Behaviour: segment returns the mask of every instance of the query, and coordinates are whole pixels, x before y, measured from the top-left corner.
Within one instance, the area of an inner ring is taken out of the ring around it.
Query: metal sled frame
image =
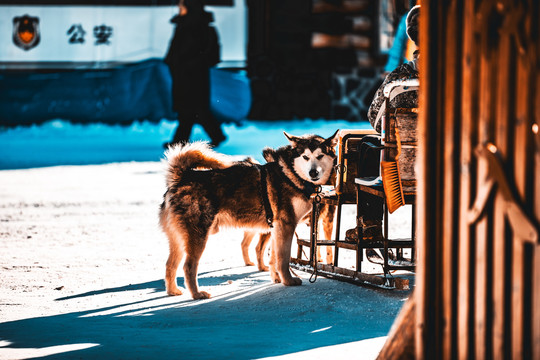
[[[318,193],[312,196],[312,205],[310,235],[309,239],[297,239],[298,250],[296,258],[291,257],[291,267],[314,274],[309,281],[314,281],[317,275],[362,285],[387,289],[408,289],[408,280],[391,276],[387,273],[377,274],[370,274],[338,266],[340,248],[356,251],[356,257],[357,269],[361,269],[360,265],[363,258],[363,249],[367,248],[360,241],[353,243],[338,238],[341,226],[342,206],[348,204],[353,205],[358,203],[358,197],[355,192],[345,191],[344,185],[348,180],[349,184],[354,184],[356,174],[348,173],[347,161],[355,161],[358,154],[347,150],[350,140],[359,140],[368,135],[376,135],[375,130],[354,130],[341,132],[338,147],[338,156],[336,194],[332,195],[326,195],[322,193]],[[337,207],[337,212],[335,226],[335,239],[318,239],[318,232],[319,212],[321,204],[333,205]],[[324,264],[318,263],[316,255],[318,246],[334,246],[334,264]],[[303,247],[308,247],[310,251],[308,260],[302,259],[302,253]]]
[[[372,130],[356,130],[340,133],[340,141],[338,145],[338,157],[336,194],[331,196],[317,194],[312,197],[312,207],[310,231],[310,239],[297,239],[298,249],[296,258],[291,258],[291,267],[314,273],[310,281],[314,281],[317,275],[355,283],[361,285],[373,286],[386,289],[409,289],[409,281],[407,277],[395,277],[391,275],[391,271],[396,270],[414,271],[415,245],[415,211],[416,187],[404,187],[404,199],[406,205],[412,205],[411,234],[410,239],[390,239],[388,232],[389,213],[383,186],[366,184],[357,174],[348,174],[346,161],[355,161],[358,154],[348,151],[348,142],[353,139],[360,139],[367,135],[378,134]],[[365,192],[383,198],[383,240],[376,242],[365,241],[362,237],[362,230],[358,205]],[[417,79],[392,82],[384,88],[385,101],[383,110],[388,119],[391,111],[395,116],[400,112],[416,112],[416,109],[391,108],[389,104],[391,99],[398,94],[408,91],[418,90],[419,85]],[[335,230],[335,239],[318,240],[318,228],[319,212],[321,204],[327,204],[337,206],[337,214]],[[358,240],[353,242],[339,239],[342,208],[346,204],[357,204],[357,228]],[[362,273],[363,250],[367,248],[381,249],[383,256],[381,260],[382,274]],[[356,270],[338,267],[340,248],[356,251]],[[334,246],[334,261],[332,265],[318,263],[317,258],[317,246]],[[387,250],[392,248],[396,248],[399,262],[390,262]],[[355,194],[342,192],[346,181],[354,183]],[[310,247],[309,260],[302,260],[302,247]],[[411,258],[407,262],[403,255],[403,248],[411,248]],[[383,137],[389,136],[389,129],[384,129]]]

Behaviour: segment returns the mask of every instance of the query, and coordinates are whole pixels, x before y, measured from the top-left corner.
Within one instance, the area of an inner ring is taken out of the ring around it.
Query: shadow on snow
[[[51,359],[78,358],[188,358],[208,359],[221,358],[250,359],[287,354],[327,346],[352,342],[386,335],[409,292],[393,292],[381,291],[340,283],[336,293],[336,281],[321,278],[314,284],[305,283],[299,287],[287,287],[271,283],[268,276],[253,276],[256,272],[223,277],[201,277],[199,281],[202,287],[222,285],[224,278],[230,281],[249,281],[248,285],[232,291],[223,291],[211,299],[194,301],[186,296],[166,297],[163,281],[159,280],[93,291],[57,299],[57,301],[80,301],[83,297],[112,296],[120,292],[133,292],[134,301],[85,311],[19,320],[0,324],[0,338],[9,344],[7,348],[38,349],[71,344],[100,344],[93,347],[46,356]]]

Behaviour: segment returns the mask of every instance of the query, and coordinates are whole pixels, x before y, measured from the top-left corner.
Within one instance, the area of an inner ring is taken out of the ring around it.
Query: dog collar
[[[302,187],[299,187],[291,181],[292,185],[299,191],[308,199],[312,196],[311,195],[317,192],[318,185],[316,185],[312,183],[301,178],[295,172],[295,174],[299,179],[302,183]]]
[[[284,162],[287,166],[289,171],[294,175],[296,179],[302,186],[300,186],[294,182],[288,177],[284,173],[280,172],[280,174],[282,177],[288,184],[301,193],[308,199],[312,196],[311,195],[317,192],[318,185],[316,185],[300,177],[300,175],[293,169],[295,168]]]

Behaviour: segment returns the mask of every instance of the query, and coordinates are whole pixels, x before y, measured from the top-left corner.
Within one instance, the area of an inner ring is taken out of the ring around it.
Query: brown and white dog
[[[255,237],[259,234],[259,240],[255,248],[255,252],[257,260],[257,266],[260,271],[268,271],[268,267],[264,263],[264,253],[270,240],[270,233],[258,233],[254,231],[245,231],[241,245],[242,255],[246,266],[253,266],[255,265],[251,260],[249,256],[249,247]],[[326,239],[331,239],[332,235],[334,218],[336,207],[332,205],[322,204],[319,213],[319,226],[323,229],[323,233]],[[274,155],[276,150],[266,148],[263,152],[263,156],[267,162],[277,161]],[[326,264],[333,264],[333,256],[332,247],[326,245]],[[310,226],[311,216],[311,212],[308,212],[299,223],[304,223]],[[335,185],[335,175],[333,171],[326,185]],[[322,263],[321,247],[317,247],[317,260]]]
[[[289,286],[301,285],[301,279],[292,276],[289,267],[292,240],[296,226],[311,209],[310,197],[317,185],[326,184],[331,176],[336,156],[334,149],[337,141],[336,133],[326,139],[316,135],[294,136],[284,133],[291,144],[272,150],[273,161],[260,165],[247,161],[236,162],[224,155],[214,152],[206,143],[194,143],[172,146],[166,153],[168,168],[166,179],[167,188],[160,211],[160,224],[169,241],[169,256],[166,266],[165,281],[168,295],[181,295],[182,291],[176,285],[176,274],[178,267],[185,255],[184,278],[186,287],[194,299],[210,298],[210,294],[199,289],[197,278],[199,261],[210,235],[218,232],[220,227],[237,227],[271,234],[272,248],[270,263],[270,273],[272,281]]]

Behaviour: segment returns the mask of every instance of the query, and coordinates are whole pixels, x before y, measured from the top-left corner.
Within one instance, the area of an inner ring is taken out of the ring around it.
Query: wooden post
[[[388,338],[377,358],[377,360],[399,359],[404,360],[411,359],[415,359],[415,327],[416,323],[415,300],[413,295],[404,304],[393,325],[389,333]]]
[[[418,248],[417,275],[414,302],[416,316],[415,355],[416,359],[540,359],[540,243],[536,237],[540,232],[540,45],[540,3],[533,1],[520,2],[483,0],[473,1],[455,0],[446,2],[423,0],[420,18],[420,72],[418,182],[417,210]],[[408,348],[405,329],[410,323],[401,313],[379,358],[400,358],[394,347]]]

